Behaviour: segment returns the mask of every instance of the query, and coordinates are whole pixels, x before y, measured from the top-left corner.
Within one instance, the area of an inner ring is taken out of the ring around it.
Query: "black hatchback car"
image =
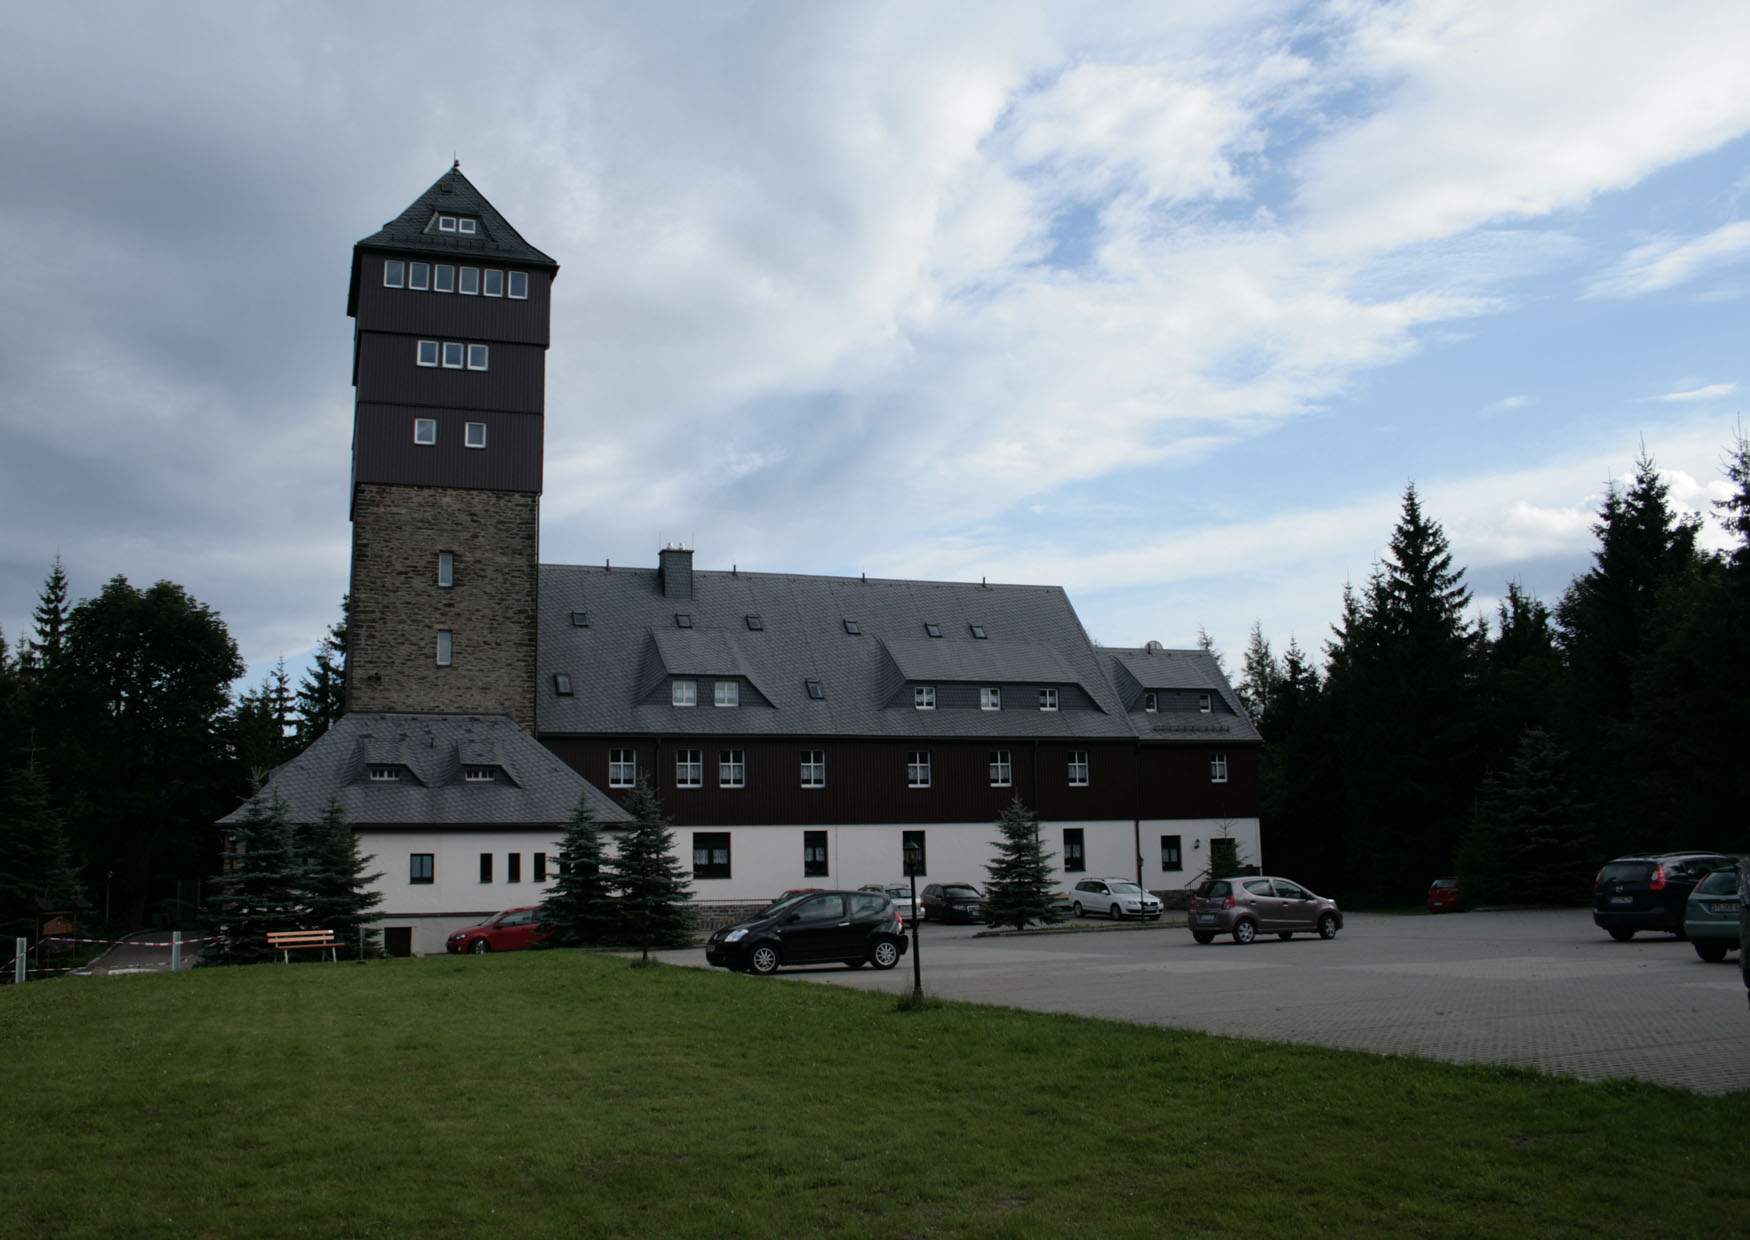
[[[1685,937],[1684,920],[1688,897],[1697,884],[1711,871],[1734,863],[1734,858],[1711,852],[1684,852],[1621,857],[1603,866],[1595,880],[1593,921],[1618,941],[1626,941],[1642,930],[1672,933],[1681,939]]]
[[[968,883],[952,882],[939,884],[930,884],[925,888],[920,897],[928,921],[945,923],[956,922],[976,923],[982,920],[983,897],[977,888]]]
[[[828,890],[803,893],[769,907],[753,919],[713,932],[706,946],[706,958],[711,965],[760,974],[770,974],[782,966],[841,962],[854,969],[869,964],[878,970],[892,969],[909,948],[894,901],[882,893]]]

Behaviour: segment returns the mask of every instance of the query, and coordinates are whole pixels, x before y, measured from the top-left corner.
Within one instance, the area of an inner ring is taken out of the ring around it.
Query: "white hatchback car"
[[[1085,879],[1078,882],[1069,894],[1072,910],[1077,918],[1091,913],[1108,915],[1117,921],[1125,917],[1157,919],[1161,916],[1162,905],[1159,899],[1143,891],[1135,882],[1121,878]]]
[[[886,895],[892,899],[903,922],[908,926],[915,920],[923,920],[926,915],[921,893],[914,908],[911,895],[911,886],[909,881],[880,884],[868,884],[859,889],[864,891],[879,892]]]

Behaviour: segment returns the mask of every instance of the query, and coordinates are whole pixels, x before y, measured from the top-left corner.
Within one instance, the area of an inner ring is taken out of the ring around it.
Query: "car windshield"
[[[1434,889],[1456,889],[1456,880],[1450,879],[1438,879],[1433,884]]]
[[[976,888],[969,885],[961,885],[951,884],[944,887],[943,891],[945,896],[951,898],[977,898],[979,893]]]
[[[1210,881],[1205,883],[1198,893],[1201,898],[1207,899],[1226,898],[1231,894],[1231,885],[1226,881]]]
[[[1135,883],[1118,881],[1109,883],[1110,890],[1115,894],[1128,895],[1134,895],[1139,893],[1139,889]]]
[[[1718,895],[1735,893],[1738,888],[1738,872],[1733,869],[1714,870],[1696,888],[1695,895]]]
[[[1636,861],[1632,862],[1614,862],[1604,866],[1599,876],[1599,882],[1637,882],[1646,881],[1652,873],[1653,863],[1649,861]]]
[[[811,893],[801,893],[785,895],[780,897],[762,911],[762,916],[771,914],[796,903]]]
[[[910,895],[910,887],[903,885],[893,885],[885,889],[885,894],[895,898],[902,897],[909,899]]]

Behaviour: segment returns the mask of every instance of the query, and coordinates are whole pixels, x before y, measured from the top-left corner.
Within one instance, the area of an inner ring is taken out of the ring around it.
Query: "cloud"
[[[1587,287],[1586,294],[1589,298],[1628,299],[1674,288],[1750,258],[1750,220],[1733,222],[1694,238],[1663,237],[1638,245]]]
[[[1503,397],[1483,407],[1479,412],[1485,417],[1494,416],[1518,410],[1526,407],[1533,403],[1529,396],[1522,394],[1512,394]]]
[[[1719,400],[1729,397],[1737,392],[1739,386],[1734,383],[1718,383],[1685,390],[1674,390],[1648,399],[1668,403],[1689,403]]]

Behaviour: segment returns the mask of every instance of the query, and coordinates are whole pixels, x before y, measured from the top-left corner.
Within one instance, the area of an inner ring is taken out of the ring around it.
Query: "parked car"
[[[946,922],[976,923],[982,920],[982,894],[970,883],[927,884],[921,895],[926,918]]]
[[[1606,864],[1594,879],[1594,922],[1619,942],[1630,940],[1636,932],[1644,930],[1672,933],[1681,939],[1685,937],[1684,920],[1688,896],[1710,871],[1733,864],[1735,859],[1714,852],[1685,852],[1621,857]]]
[[[1205,881],[1191,901],[1188,922],[1193,937],[1198,944],[1208,944],[1220,933],[1231,933],[1236,943],[1249,944],[1261,933],[1273,932],[1286,941],[1296,932],[1316,932],[1322,939],[1331,940],[1343,926],[1343,916],[1335,901],[1316,895],[1298,884],[1282,878],[1259,876]]]
[[[858,889],[867,892],[878,892],[886,895],[894,902],[903,922],[909,925],[913,921],[925,919],[926,914],[921,892],[914,907],[912,896],[912,889],[909,882],[891,882],[883,884],[869,884]]]
[[[1159,899],[1143,891],[1135,882],[1120,878],[1078,880],[1070,894],[1071,910],[1074,916],[1081,917],[1090,912],[1109,916],[1115,921],[1127,916],[1156,920],[1161,916],[1162,905]]]
[[[1427,897],[1428,911],[1433,913],[1460,911],[1458,884],[1456,878],[1439,878],[1431,884]]]
[[[894,901],[881,892],[817,891],[778,905],[753,919],[713,932],[706,946],[706,958],[711,965],[764,975],[789,965],[841,962],[854,969],[869,964],[878,970],[893,969],[909,947]]]
[[[1710,963],[1721,962],[1729,952],[1740,948],[1741,925],[1740,918],[1739,874],[1736,866],[1713,870],[1698,883],[1686,901],[1684,929],[1699,958]]]
[[[482,954],[526,949],[534,946],[544,938],[536,906],[527,906],[504,911],[473,926],[466,927],[451,934],[446,941],[446,952],[451,954],[466,953]]]

